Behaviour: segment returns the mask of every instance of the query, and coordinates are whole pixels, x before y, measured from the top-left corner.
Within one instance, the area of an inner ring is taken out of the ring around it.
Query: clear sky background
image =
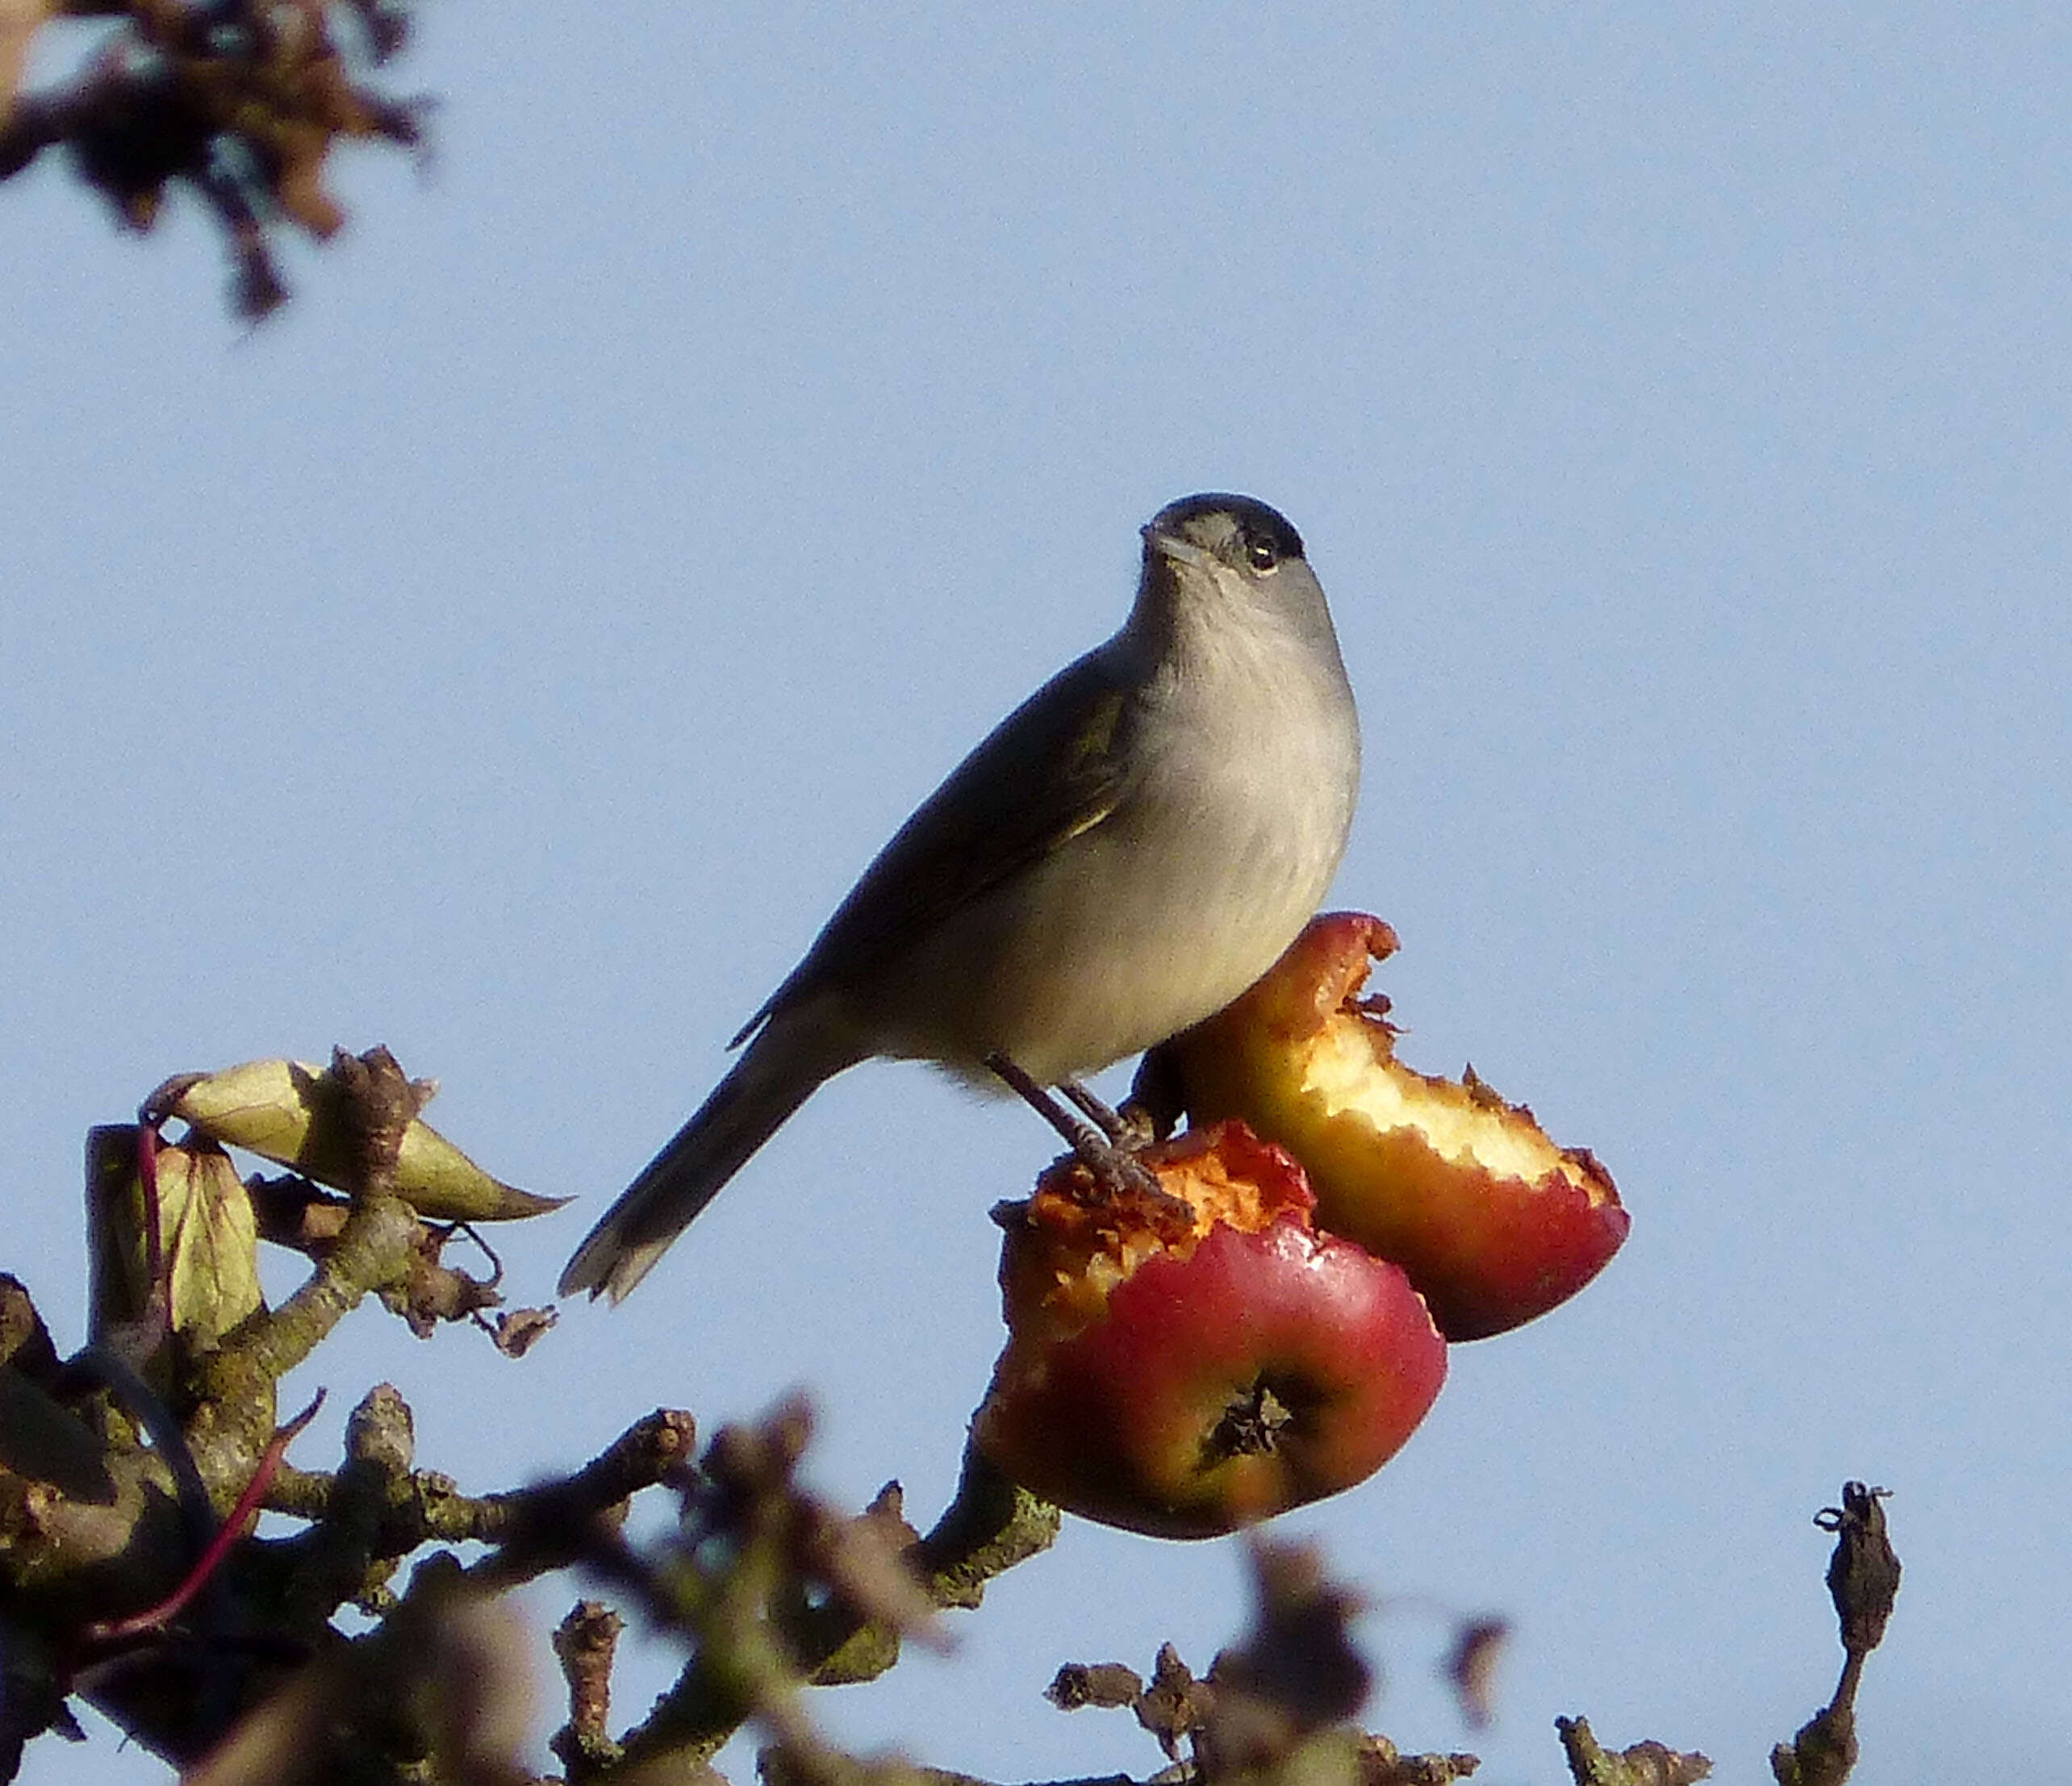
[[[293,305],[253,334],[226,319],[215,233],[185,204],[148,240],[123,239],[54,167],[2,188],[0,548],[0,1253],[73,1345],[83,1302],[80,1144],[171,1071],[382,1041],[445,1087],[433,1119],[495,1171],[582,1205],[503,1238],[515,1301],[540,1301],[584,1226],[708,1089],[723,1050],[898,820],[1001,712],[1121,618],[1147,515],[1193,489],[1251,491],[1289,513],[1331,595],[1368,737],[1364,799],[1335,900],[1388,917],[1405,946],[1382,974],[1416,1066],[1478,1071],[1611,1167],[1635,1218],[1627,1249],[1577,1302],[1517,1333],[1461,1349],[1431,1418],[1375,1481],[1286,1521],[1393,1611],[1366,1626],[1389,1676],[1369,1721],[1408,1746],[1478,1748],[1495,1786],[1560,1780],[1554,1715],[1709,1751],[1723,1781],[1766,1781],[1768,1751],[1827,1696],[1840,1660],[1812,1515],[1853,1475],[1886,1485],[1906,1584],[1861,1697],[1864,1786],[1946,1780],[1989,1749],[1999,1778],[2072,1780],[2067,1090],[2072,1089],[2072,622],[2067,601],[2072,21],[2063,6],[1216,5],[516,7],[445,0],[395,81],[442,96],[432,168],[366,150],[339,169],[354,222],[333,249],[292,256]],[[1000,1339],[988,1208],[1049,1158],[1047,1131],[913,1067],[871,1066],[817,1096],[621,1311],[578,1308],[522,1363],[457,1330],[423,1346],[371,1308],[304,1374],[333,1398],[294,1457],[328,1466],[347,1408],[385,1377],[416,1407],[421,1461],[482,1490],[573,1467],[657,1403],[719,1423],[802,1384],[821,1400],[817,1480],[851,1503],[897,1475],[922,1524],[942,1505]],[[814,1702],[837,1734],[1005,1780],[1159,1765],[1126,1717],[1056,1714],[1038,1696],[1059,1660],[1210,1655],[1243,1622],[1239,1546],[1165,1545],[1071,1523],[1055,1552],[999,1583],[958,1654]],[[1447,1632],[1429,1604],[1515,1620],[1494,1730],[1467,1732],[1431,1672]],[[162,1778],[102,1734],[31,1752],[34,1784]],[[625,1679],[625,1718],[666,1675],[658,1656]]]

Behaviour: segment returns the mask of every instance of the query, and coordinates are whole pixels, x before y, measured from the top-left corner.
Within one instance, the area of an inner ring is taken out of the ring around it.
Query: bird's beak
[[[1147,548],[1174,563],[1201,570],[1209,568],[1212,563],[1211,555],[1192,542],[1176,534],[1162,530],[1154,524],[1147,524],[1140,530]]]

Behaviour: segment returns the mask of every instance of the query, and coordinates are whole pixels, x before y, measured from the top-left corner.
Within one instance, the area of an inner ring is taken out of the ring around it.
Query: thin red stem
[[[257,1513],[283,1460],[287,1446],[315,1417],[325,1400],[325,1391],[320,1389],[309,1406],[277,1430],[258,1463],[247,1488],[186,1578],[167,1598],[153,1606],[119,1620],[96,1622],[85,1634],[90,1642],[109,1643],[160,1630],[176,1618],[214,1574]]]

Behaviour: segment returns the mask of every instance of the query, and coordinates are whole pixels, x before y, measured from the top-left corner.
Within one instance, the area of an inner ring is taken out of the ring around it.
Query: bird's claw
[[[1193,1228],[1196,1212],[1187,1200],[1166,1190],[1155,1171],[1133,1147],[1088,1136],[1086,1143],[1075,1142],[1074,1153],[1092,1175],[1102,1195],[1109,1200],[1136,1205],[1156,1229],[1182,1233]]]
[[[1153,1119],[1143,1105],[1130,1100],[1119,1113],[1076,1081],[1064,1080],[1055,1088],[1080,1114],[1065,1110],[1008,1056],[996,1054],[986,1061],[989,1068],[1035,1109],[1068,1144],[1106,1199],[1137,1204],[1159,1229],[1182,1233],[1193,1226],[1193,1205],[1165,1191],[1155,1173],[1138,1155],[1155,1138]]]

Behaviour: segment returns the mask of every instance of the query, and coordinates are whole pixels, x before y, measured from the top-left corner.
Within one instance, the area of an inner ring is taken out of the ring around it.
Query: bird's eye
[[[1279,553],[1272,542],[1264,537],[1254,536],[1247,542],[1246,551],[1249,563],[1255,570],[1264,572],[1273,570],[1279,562]]]

